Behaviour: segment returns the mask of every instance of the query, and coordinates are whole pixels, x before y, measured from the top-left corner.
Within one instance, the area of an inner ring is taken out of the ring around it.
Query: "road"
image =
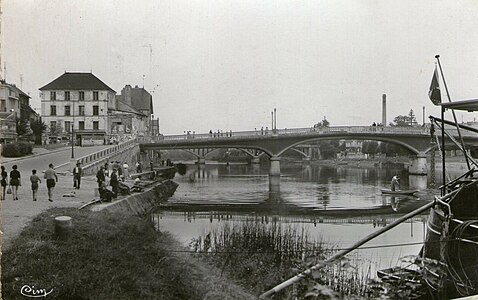
[[[10,172],[13,165],[17,165],[19,170],[24,178],[28,178],[32,169],[36,169],[40,175],[44,170],[48,169],[48,165],[52,162],[58,172],[63,172],[69,170],[69,164],[71,157],[71,148],[65,147],[50,152],[45,152],[40,156],[35,155],[30,157],[13,160],[6,158],[2,158],[2,165],[4,165],[8,173]],[[102,145],[104,146],[76,147],[74,149],[75,158],[79,158],[112,146]],[[66,165],[56,168],[64,164]]]
[[[44,150],[34,149],[40,154],[29,157],[17,159],[2,158],[2,162],[6,167],[7,172],[9,173],[12,165],[17,165],[21,175],[22,186],[19,187],[18,193],[19,201],[12,201],[12,195],[6,195],[6,201],[0,201],[0,222],[2,234],[2,240],[1,247],[4,249],[9,247],[12,240],[19,235],[24,226],[30,222],[36,215],[50,208],[57,207],[78,207],[87,202],[95,198],[95,190],[97,185],[95,176],[85,176],[82,180],[81,189],[77,190],[73,188],[73,182],[71,174],[59,176],[59,180],[54,191],[53,202],[48,201],[46,184],[41,173],[48,168],[48,164],[52,163],[57,166],[65,163],[69,163],[71,157],[71,148],[59,149],[48,152]],[[29,179],[32,170],[37,168],[41,182],[38,193],[38,201],[32,202],[32,196],[31,185]],[[110,146],[96,146],[94,147],[81,147],[75,148],[75,157],[78,158],[101,150]],[[69,164],[56,170],[60,171],[65,171],[69,169]],[[64,195],[74,195],[71,197],[65,197]]]

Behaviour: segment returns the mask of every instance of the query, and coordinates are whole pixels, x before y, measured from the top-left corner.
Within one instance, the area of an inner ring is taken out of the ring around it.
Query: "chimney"
[[[382,97],[382,124],[383,126],[387,126],[386,111],[386,94],[383,94]]]
[[[132,100],[132,90],[131,85],[127,84],[124,89],[125,91],[124,99],[125,103],[126,103],[131,106]]]

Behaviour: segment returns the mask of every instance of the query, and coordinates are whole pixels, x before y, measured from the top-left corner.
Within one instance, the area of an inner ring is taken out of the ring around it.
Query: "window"
[[[95,101],[99,100],[99,96],[97,91],[94,91],[93,94],[93,100],[97,100]]]
[[[70,101],[70,92],[69,91],[65,91],[65,101]]]
[[[52,91],[51,93],[50,91],[50,100],[56,100],[56,92]]]
[[[79,127],[79,130],[84,130],[85,128],[85,122],[83,121],[79,121],[79,125],[78,123]]]
[[[93,130],[98,130],[99,128],[99,121],[93,121]]]
[[[6,100],[0,100],[0,111],[2,112],[6,112]]]
[[[56,133],[56,121],[51,121],[50,124],[50,132],[54,133],[55,131]]]
[[[66,106],[65,107],[65,116],[70,116],[71,114],[70,106],[68,105]]]
[[[84,106],[79,106],[79,114],[80,116],[84,116],[85,115]]]
[[[65,127],[65,131],[69,133],[71,132],[71,122],[69,121],[65,121],[64,125]]]
[[[51,105],[50,108],[50,115],[52,116],[56,116],[56,105]]]
[[[99,114],[99,106],[95,105],[94,107],[93,105],[93,114],[94,116],[98,116]]]
[[[80,91],[79,94],[79,99],[80,101],[84,101],[85,100],[85,96],[84,91]]]

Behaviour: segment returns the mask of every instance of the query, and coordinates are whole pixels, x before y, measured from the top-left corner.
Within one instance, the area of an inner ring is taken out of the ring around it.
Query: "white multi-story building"
[[[55,138],[69,135],[73,128],[75,135],[77,144],[84,145],[103,144],[107,137],[109,131],[109,116],[108,111],[116,108],[115,96],[116,92],[91,73],[75,73],[65,72],[61,76],[39,89],[40,91],[42,118],[43,122],[48,126],[50,136]]]

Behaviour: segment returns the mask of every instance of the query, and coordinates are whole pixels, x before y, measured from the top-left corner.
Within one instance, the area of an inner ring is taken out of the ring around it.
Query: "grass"
[[[190,247],[201,256],[205,255],[210,261],[258,295],[264,292],[324,259],[330,256],[335,247],[322,241],[314,241],[309,238],[309,234],[303,228],[296,225],[284,224],[274,222],[268,224],[252,221],[235,223],[225,223],[191,242]],[[280,294],[276,295],[273,299],[302,299],[307,295],[318,294],[317,298],[309,299],[351,299],[365,296],[370,274],[363,274],[357,267],[358,261],[345,259],[336,264],[331,264],[291,287],[283,290]]]
[[[54,291],[48,297],[55,299],[247,299],[249,295],[232,284],[222,282],[222,286],[212,284],[219,279],[211,280],[211,275],[207,269],[184,256],[176,256],[171,247],[176,243],[168,234],[156,232],[148,219],[118,214],[94,213],[72,209],[63,209],[55,208],[37,216],[2,256],[2,291],[4,299],[25,299],[19,292],[23,284]],[[55,237],[53,219],[60,215],[72,216],[74,227],[68,239],[60,240]]]

